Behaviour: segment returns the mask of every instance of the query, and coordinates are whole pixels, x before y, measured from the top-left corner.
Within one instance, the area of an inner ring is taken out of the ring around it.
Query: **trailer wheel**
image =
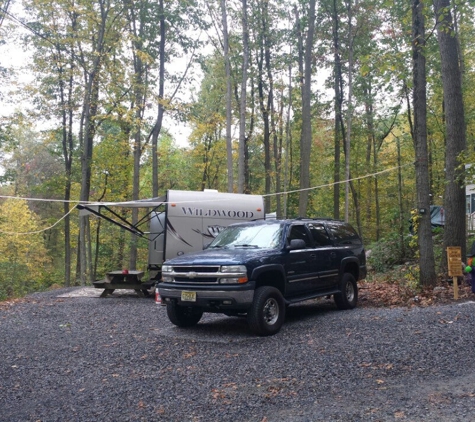
[[[268,286],[264,286],[257,289],[255,293],[254,300],[248,313],[248,323],[252,331],[261,336],[266,336],[276,334],[281,328],[285,319],[285,302],[279,290],[273,287]]]
[[[358,298],[358,290],[356,281],[354,277],[351,273],[344,273],[340,282],[340,293],[334,295],[334,300],[339,310],[343,310],[352,309],[356,307]]]
[[[190,327],[196,325],[200,320],[203,314],[203,310],[201,308],[193,307],[180,306],[175,303],[167,303],[167,314],[170,321],[175,325],[182,328]]]

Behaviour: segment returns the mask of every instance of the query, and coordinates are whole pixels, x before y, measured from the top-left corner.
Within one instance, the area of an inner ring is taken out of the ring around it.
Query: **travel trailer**
[[[165,196],[155,198],[133,201],[113,203],[99,203],[83,204],[79,206],[80,215],[92,214],[105,219],[140,237],[149,238],[148,268],[152,279],[159,280],[161,273],[161,265],[165,260],[191,252],[203,250],[224,227],[236,222],[265,219],[264,202],[262,195],[253,195],[229,193],[224,193],[213,190],[196,191],[168,190]],[[148,210],[137,224],[133,224],[121,217],[116,211],[118,207],[131,208],[143,208]]]

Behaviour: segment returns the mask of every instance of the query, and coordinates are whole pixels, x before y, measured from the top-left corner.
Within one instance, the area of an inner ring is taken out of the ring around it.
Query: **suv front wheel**
[[[167,303],[167,314],[171,322],[176,326],[184,328],[193,326],[197,324],[200,320],[203,314],[203,310],[197,307],[192,307],[180,306],[175,303]]]
[[[358,290],[356,281],[354,277],[351,273],[344,273],[342,278],[340,282],[340,293],[334,295],[334,300],[338,309],[343,310],[352,309],[356,306],[358,298]]]
[[[278,289],[268,286],[263,286],[256,290],[253,302],[247,316],[248,323],[252,331],[261,336],[266,336],[276,334],[282,327],[285,317],[285,302],[281,293]]]

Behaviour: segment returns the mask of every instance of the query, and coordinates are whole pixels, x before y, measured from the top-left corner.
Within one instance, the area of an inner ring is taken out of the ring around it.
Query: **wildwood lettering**
[[[254,211],[234,210],[206,209],[200,208],[190,207],[181,207],[183,214],[187,216],[208,217],[224,217],[235,218],[252,219],[254,215]]]

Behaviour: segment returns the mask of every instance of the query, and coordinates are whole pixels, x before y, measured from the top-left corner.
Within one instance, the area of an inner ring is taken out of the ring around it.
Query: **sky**
[[[0,67],[11,69],[14,75],[0,81],[0,117],[6,117],[13,114],[16,111],[24,111],[33,106],[28,98],[21,98],[17,95],[13,96],[13,92],[17,90],[19,86],[34,82],[34,75],[28,70],[28,63],[32,53],[24,48],[19,48],[20,42],[17,38],[27,30],[7,16],[5,16],[0,31]],[[188,147],[188,139],[191,132],[191,128],[183,123],[178,123],[165,113],[163,126],[174,138],[177,145],[181,147]],[[14,1],[9,6],[8,12],[15,17],[20,17],[22,14],[22,9],[19,1]],[[157,110],[157,106],[151,107],[152,116],[156,116]],[[183,69],[183,63],[176,65],[178,69]],[[37,122],[42,127],[46,122]],[[11,33],[15,33],[16,37],[12,38]],[[0,0],[0,7],[3,7],[2,0]]]

